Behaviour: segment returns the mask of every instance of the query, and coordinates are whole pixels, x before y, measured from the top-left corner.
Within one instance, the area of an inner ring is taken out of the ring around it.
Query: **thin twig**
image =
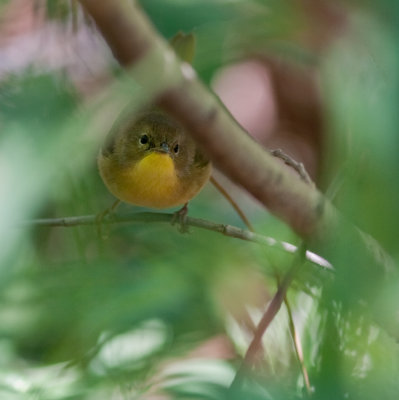
[[[284,301],[289,319],[289,328],[295,351],[304,380],[308,395],[310,395],[311,391],[309,377],[305,363],[304,363],[302,346],[296,330],[290,305],[286,295]],[[244,213],[238,205],[219,182],[212,176],[210,180],[213,184],[232,206],[250,231],[255,232],[251,224]],[[313,184],[303,164],[295,161],[280,150],[274,150],[272,154],[282,158],[281,156],[286,157],[285,162],[295,168],[303,179],[308,183]],[[264,352],[264,351],[261,343],[257,353]]]
[[[311,391],[309,377],[305,363],[304,363],[302,346],[296,330],[290,305],[286,295],[284,301],[287,311],[289,319],[289,328],[295,351],[301,370],[304,380],[308,395],[310,395]],[[251,232],[255,232],[251,224],[242,210],[234,200],[217,180],[212,176],[210,180],[219,191],[233,207],[244,223]],[[304,180],[309,180],[308,183],[312,183],[308,174],[302,163],[298,163],[294,160],[287,156],[295,165],[301,167],[298,172]],[[257,352],[264,352],[261,342]]]
[[[273,149],[275,150],[270,150],[271,154],[276,157],[279,158],[284,161],[285,164],[291,167],[296,171],[297,171],[299,175],[302,179],[305,182],[313,186],[314,186],[314,183],[310,177],[303,163],[295,160],[280,149]]]
[[[262,345],[262,339],[266,330],[280,309],[286,295],[288,289],[295,275],[305,259],[306,251],[305,245],[303,243],[300,247],[291,267],[284,277],[284,278],[276,293],[271,301],[258,325],[254,336],[248,348],[243,361],[232,382],[230,388],[231,391],[235,391],[240,385],[242,380],[245,376],[247,371],[254,365],[258,351]]]
[[[296,330],[293,318],[291,307],[287,298],[285,295],[284,300],[284,304],[285,304],[289,320],[289,325],[291,336],[295,350],[296,355],[299,363],[304,380],[305,385],[308,395],[312,394],[311,393],[311,389],[310,385],[309,376],[304,360],[302,347],[301,342]]]
[[[254,229],[252,225],[244,213],[239,206],[235,201],[228,193],[224,188],[214,177],[215,176],[211,176],[210,181],[225,198],[231,205],[237,213],[248,229],[252,232],[254,232]]]
[[[190,217],[187,217],[186,224],[190,226],[211,231],[220,233],[226,236],[277,248],[285,252],[295,254],[298,250],[297,246],[283,241],[277,241],[276,239],[262,235],[230,225],[222,224],[218,224],[207,220]],[[105,224],[140,223],[171,223],[174,217],[173,213],[140,212],[138,213],[114,214],[105,216],[101,223]],[[34,219],[21,222],[19,226],[66,227],[71,227],[83,225],[95,225],[98,221],[97,215],[87,215],[83,216],[77,216],[57,218]],[[316,254],[310,251],[306,251],[306,259],[311,263],[329,270],[333,270],[332,266],[328,261]]]

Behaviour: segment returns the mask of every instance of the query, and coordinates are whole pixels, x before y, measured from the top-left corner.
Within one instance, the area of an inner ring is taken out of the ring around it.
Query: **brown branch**
[[[141,70],[157,70],[157,82],[161,91],[158,96],[157,103],[177,118],[206,150],[216,166],[232,180],[245,188],[274,214],[284,220],[298,233],[303,236],[326,231],[326,225],[331,228],[331,217],[335,212],[329,202],[315,189],[310,190],[308,185],[282,168],[279,162],[253,140],[234,120],[215,97],[195,78],[195,73],[188,64],[181,64],[171,51],[166,41],[161,39],[151,24],[135,3],[127,0],[104,0],[100,2],[93,0],[81,0],[82,4],[95,21],[99,29],[118,60],[123,66],[151,63]],[[149,79],[141,76],[143,87],[154,80],[154,75]]]
[[[214,95],[196,78],[195,72],[189,64],[180,62],[166,41],[159,36],[150,22],[134,1],[128,0],[80,0],[81,4],[94,20],[118,61],[125,67],[132,66],[130,72],[134,78],[147,92],[146,101],[153,100],[181,122],[197,142],[202,145],[215,165],[234,182],[240,185],[268,208],[271,213],[280,218],[301,236],[310,239],[323,239],[323,244],[335,242],[334,249],[323,248],[328,257],[334,257],[340,253],[336,251],[337,246],[346,246],[348,239],[359,244],[363,250],[374,258],[372,265],[381,264],[378,255],[383,252],[385,262],[383,266],[388,270],[392,270],[393,261],[374,241],[372,248],[366,248],[361,234],[349,223],[344,220],[330,202],[319,191],[285,168],[281,168],[281,163],[251,138],[235,121]],[[341,233],[349,232],[345,240]]]
[[[255,231],[252,225],[248,219],[245,214],[236,202],[229,194],[220,183],[216,180],[214,176],[211,176],[210,181],[220,193],[221,193],[234,209],[237,213],[246,226],[251,232],[255,232]]]
[[[301,370],[306,388],[309,395],[311,392],[309,377],[305,363],[304,363],[302,346],[296,330],[290,305],[286,295],[284,300],[289,320],[289,327],[295,351]],[[282,159],[288,165],[295,169],[304,181],[312,185],[314,185],[308,174],[303,164],[297,162],[283,152],[279,149],[270,151],[273,155]],[[238,214],[244,223],[251,232],[255,232],[255,231],[246,216],[238,205],[218,181],[212,176],[211,181],[213,184],[232,206]],[[258,353],[263,350],[260,346],[257,350]]]
[[[275,215],[287,223],[300,235],[306,238],[339,238],[341,232],[348,228],[349,234],[344,238],[357,243],[361,236],[350,224],[343,222],[337,211],[325,197],[315,188],[286,169],[268,152],[261,148],[234,120],[215,97],[196,78],[195,71],[187,64],[181,63],[170,49],[167,43],[160,38],[151,24],[135,3],[130,0],[104,0],[100,2],[92,0],[79,0],[93,18],[116,58],[124,67],[134,65],[133,77],[144,87],[152,88],[153,100],[183,124],[187,130],[207,152],[214,164],[233,181],[243,187],[269,209]],[[302,258],[296,261],[280,286],[260,322],[246,354],[243,366],[238,372],[232,386],[239,382],[243,371],[253,364],[261,344],[262,336],[280,308],[290,284],[298,267],[302,264]],[[230,230],[222,224],[220,232],[224,234]],[[247,231],[246,237],[256,237],[260,236]],[[346,243],[341,239],[340,247]],[[338,253],[334,248],[331,254]]]
[[[305,245],[302,245],[299,249],[297,256],[293,261],[293,263],[289,271],[287,272],[278,288],[278,289],[262,317],[256,329],[255,334],[248,348],[243,361],[235,376],[229,390],[235,391],[240,385],[242,380],[245,376],[247,371],[255,364],[257,355],[262,347],[262,339],[264,334],[278,312],[286,296],[287,291],[300,266],[302,265],[305,258],[306,250]]]
[[[186,217],[185,225],[223,234],[226,236],[264,245],[277,248],[285,252],[294,254],[299,250],[296,246],[286,242],[281,241],[230,225],[222,224],[218,224],[207,220],[190,217]],[[105,215],[100,223],[107,224],[140,223],[172,223],[174,217],[174,213],[164,213],[141,212],[137,213],[115,214]],[[98,215],[86,215],[84,216],[77,216],[57,218],[52,218],[34,219],[21,222],[20,226],[65,227],[72,227],[84,225],[94,225],[98,224]],[[306,259],[311,263],[329,270],[334,270],[329,262],[311,251],[306,251]]]

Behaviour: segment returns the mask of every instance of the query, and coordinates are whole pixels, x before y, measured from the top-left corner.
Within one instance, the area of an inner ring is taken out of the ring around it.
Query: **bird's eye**
[[[176,144],[173,149],[174,153],[177,154],[179,150],[179,146],[180,145]]]
[[[149,139],[147,135],[145,134],[141,136],[139,140],[140,144],[144,144],[143,145],[148,143]]]

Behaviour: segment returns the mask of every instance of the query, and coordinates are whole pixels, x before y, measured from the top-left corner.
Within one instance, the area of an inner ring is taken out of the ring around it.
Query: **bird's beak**
[[[156,151],[158,151],[164,153],[168,153],[170,152],[169,145],[165,142],[163,142],[157,149],[156,147]]]

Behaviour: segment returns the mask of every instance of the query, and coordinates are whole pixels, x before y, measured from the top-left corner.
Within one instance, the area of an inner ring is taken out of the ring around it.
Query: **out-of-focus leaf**
[[[327,60],[325,74],[331,122],[330,149],[326,162],[331,174],[337,174],[337,166],[342,175],[341,188],[337,196],[337,204],[344,213],[363,230],[372,233],[387,249],[395,249],[397,226],[395,222],[399,216],[396,205],[399,198],[399,185],[396,177],[398,136],[396,132],[397,108],[397,97],[395,89],[398,85],[397,69],[399,61],[394,55],[394,44],[391,40],[390,31],[367,19],[359,21],[357,27],[362,33],[361,37],[353,37],[341,42]]]
[[[170,41],[170,43],[173,48],[182,61],[192,64],[195,54],[196,41],[195,37],[193,33],[187,34],[182,32],[178,32]]]

